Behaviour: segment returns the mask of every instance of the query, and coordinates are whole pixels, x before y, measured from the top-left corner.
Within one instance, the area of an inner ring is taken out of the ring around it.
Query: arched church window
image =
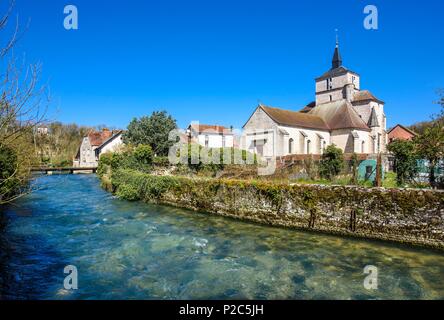
[[[361,153],[364,154],[365,152],[365,141],[362,141],[361,148]]]
[[[290,138],[288,144],[288,153],[291,154],[293,153],[293,146],[294,142],[293,138]]]
[[[311,147],[311,140],[307,140],[307,154],[310,154],[311,150],[310,151]]]

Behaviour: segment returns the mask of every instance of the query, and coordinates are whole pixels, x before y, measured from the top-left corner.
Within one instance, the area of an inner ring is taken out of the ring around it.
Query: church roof
[[[321,76],[317,78],[316,77],[316,81],[321,81],[330,78],[338,77],[339,76],[347,74],[345,73],[350,73],[360,76],[355,72],[350,70],[343,66],[339,66],[341,67],[331,69],[325,73]]]
[[[329,131],[329,127],[321,117],[307,113],[304,113],[276,108],[260,105],[259,107],[274,121],[280,125],[288,126],[293,127],[299,127],[311,129],[315,129]]]
[[[370,91],[366,90],[360,90],[362,91],[355,92],[353,96],[353,101],[351,102],[355,102],[374,101],[383,104],[384,104],[384,102],[373,95]]]
[[[319,105],[312,109],[308,114],[317,116],[323,119],[331,130],[346,129],[356,129],[360,130],[371,131],[367,125],[361,118],[354,109],[352,105],[346,100],[340,100],[336,101]]]
[[[314,101],[308,104],[302,109],[298,112],[307,113],[313,109],[316,105],[316,102]]]

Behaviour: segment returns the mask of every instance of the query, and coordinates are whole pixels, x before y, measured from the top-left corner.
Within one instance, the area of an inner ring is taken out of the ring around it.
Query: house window
[[[365,141],[362,141],[361,146],[361,153],[364,154],[365,152]]]
[[[207,135],[205,135],[205,147],[208,148],[209,146],[209,136]]]
[[[310,151],[311,147],[311,140],[307,140],[307,154],[310,154],[311,150]]]
[[[330,95],[329,98],[330,98],[330,102],[332,102],[332,95]]]
[[[288,151],[288,153],[291,154],[293,153],[293,147],[294,141],[291,137],[289,140]]]

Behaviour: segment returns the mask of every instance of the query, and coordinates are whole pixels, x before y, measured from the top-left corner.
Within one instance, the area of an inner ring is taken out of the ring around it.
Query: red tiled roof
[[[227,128],[223,126],[217,125],[195,124],[192,124],[188,127],[192,130],[199,133],[205,132],[206,133],[216,133],[223,134],[221,133],[228,134],[232,134],[231,129]]]
[[[397,140],[410,140],[419,135],[415,132],[399,124],[398,124],[388,131],[388,136],[390,141]]]
[[[398,124],[395,126],[391,129],[390,129],[388,133],[392,132],[392,131],[398,127],[399,127],[406,131],[415,136],[419,135],[418,134],[412,130],[400,124]]]
[[[107,130],[103,130],[100,132],[96,132],[94,131],[89,133],[88,136],[91,145],[94,146],[98,146],[102,145],[105,141],[112,137],[113,133],[112,131]]]

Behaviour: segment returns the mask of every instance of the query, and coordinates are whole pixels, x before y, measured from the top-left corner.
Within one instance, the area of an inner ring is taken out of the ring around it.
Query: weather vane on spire
[[[332,64],[332,69],[334,69],[339,68],[342,64],[342,60],[341,56],[339,52],[339,44],[338,29],[335,29],[336,35],[336,45],[333,57]]]
[[[339,41],[338,30],[336,27],[335,31],[336,37],[336,47],[339,47]]]

